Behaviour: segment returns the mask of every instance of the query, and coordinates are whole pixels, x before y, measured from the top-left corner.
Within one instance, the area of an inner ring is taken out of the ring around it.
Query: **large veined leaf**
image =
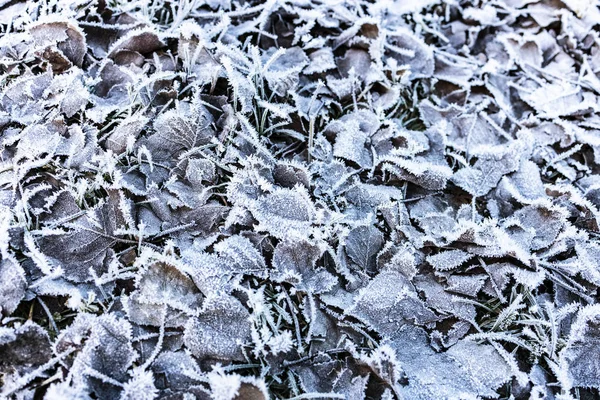
[[[105,271],[113,253],[112,246],[119,241],[115,231],[124,223],[120,211],[110,200],[99,206],[87,215],[76,217],[73,222],[65,223],[66,232],[54,235],[43,236],[39,241],[40,250],[62,267],[65,277],[76,282],[91,280],[90,269],[99,275]]]
[[[400,366],[407,376],[409,384],[401,388],[400,392],[405,396],[416,399],[443,398],[459,398],[497,396],[495,390],[509,379],[511,375],[509,367],[504,360],[491,345],[480,345],[467,341],[461,341],[445,353],[437,353],[428,345],[426,333],[419,328],[411,327],[397,333],[391,344],[395,350]]]
[[[231,291],[234,285],[244,274],[262,277],[266,276],[266,265],[263,257],[249,239],[241,236],[233,236],[218,243],[214,246],[215,253],[200,252],[189,248],[183,255],[185,272],[189,273],[196,284],[204,294],[223,291]]]
[[[375,226],[362,226],[353,229],[348,235],[345,245],[346,252],[352,261],[361,269],[369,273],[375,273],[375,260],[378,253],[383,246],[383,235]]]
[[[251,211],[259,222],[259,229],[263,229],[278,237],[299,237],[304,236],[309,229],[315,217],[315,208],[305,188],[297,185],[292,189],[280,188],[260,198],[253,206]]]
[[[600,388],[600,364],[598,356],[598,346],[600,339],[600,307],[593,305],[581,309],[572,327],[567,345],[561,353],[561,358],[567,364],[566,366],[569,377],[575,387],[594,388]]]
[[[239,301],[232,297],[226,296],[206,298],[198,317],[190,319],[185,329],[184,342],[193,355],[201,359],[210,358],[225,360],[243,360],[243,346],[250,338],[250,325],[249,314]]]
[[[57,21],[48,22],[36,24],[31,28],[31,33],[35,40],[36,44],[45,46],[56,45],[57,47],[55,51],[59,54],[52,54],[52,50],[46,48],[45,56],[49,57],[50,62],[56,67],[57,60],[62,56],[66,57],[73,65],[81,66],[84,57],[87,51],[87,48],[85,36],[78,26],[68,21],[57,20]]]
[[[502,177],[508,173],[515,171],[518,167],[518,161],[513,154],[507,153],[499,159],[491,158],[486,158],[478,159],[472,167],[466,167],[461,169],[452,176],[452,181],[457,185],[474,196],[482,196],[486,194],[497,185]]]
[[[140,325],[167,326],[183,326],[187,321],[187,316],[196,314],[201,305],[202,295],[191,279],[175,267],[162,263],[152,263],[139,277],[136,283],[138,290],[134,291],[124,304],[130,320]],[[169,313],[163,317],[162,313]]]
[[[323,253],[322,247],[304,240],[293,240],[279,243],[274,251],[272,263],[275,271],[271,273],[272,279],[279,282],[283,281],[291,283],[298,289],[308,291],[314,293],[319,293],[328,290],[337,283],[338,279],[328,271],[322,267],[316,267],[316,263]]]
[[[127,378],[127,370],[137,357],[131,342],[132,334],[131,325],[127,320],[108,314],[89,321],[90,333],[81,351],[74,361],[73,368],[77,373],[77,381],[88,383],[97,396],[114,396],[120,394],[121,387],[110,382],[125,382]]]
[[[399,273],[394,271],[384,271],[373,278],[367,287],[363,288],[355,300],[353,307],[346,311],[350,315],[354,316],[368,324],[379,333],[384,336],[389,337],[406,325],[419,324],[425,324],[438,320],[437,316],[429,310],[418,296],[414,286],[403,276]]]

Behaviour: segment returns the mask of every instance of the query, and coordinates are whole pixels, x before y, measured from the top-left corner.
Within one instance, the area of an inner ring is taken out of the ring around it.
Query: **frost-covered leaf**
[[[373,210],[390,202],[394,199],[401,199],[405,196],[399,189],[387,186],[367,184],[360,183],[349,189],[346,193],[346,197],[349,202],[362,210]]]
[[[514,216],[519,219],[523,227],[534,230],[534,235],[532,239],[531,246],[531,250],[538,250],[548,246],[555,240],[564,224],[564,220],[566,216],[565,210],[547,208],[543,207],[527,206],[515,213]]]
[[[453,175],[452,180],[454,183],[472,195],[477,197],[485,195],[492,189],[496,187],[501,178],[508,173],[515,171],[518,167],[518,159],[515,158],[514,154],[507,153],[500,158],[479,158],[472,167],[466,167],[461,169]]]
[[[48,89],[50,104],[55,103],[59,105],[61,111],[69,118],[73,117],[76,113],[84,109],[88,103],[90,95],[87,88],[84,84],[82,71],[78,70],[56,76],[52,81],[52,83]]]
[[[331,69],[336,68],[336,66],[331,48],[327,47],[324,47],[313,52],[308,56],[310,60],[309,65],[304,68],[303,73],[305,74],[322,73]]]
[[[208,379],[211,390],[211,398],[215,400],[249,400],[253,399],[260,400],[268,400],[269,396],[266,385],[263,379],[252,377],[246,377],[235,374],[226,374],[221,371],[217,370],[208,374]]]
[[[280,96],[285,96],[289,91],[294,90],[299,81],[299,74],[302,69],[308,62],[308,58],[304,52],[300,47],[292,47],[287,49],[272,62],[268,61],[268,68],[265,72],[265,77],[272,90]]]
[[[133,399],[140,400],[154,400],[158,394],[158,390],[154,385],[154,376],[152,372],[139,369],[134,369],[132,375],[132,376],[123,386],[123,390],[120,399],[125,400]]]
[[[119,241],[115,233],[122,223],[122,217],[120,211],[112,202],[108,201],[99,206],[87,215],[79,217],[73,222],[69,222],[66,226],[69,230],[61,234],[45,236],[39,239],[40,250],[62,267],[67,278],[76,282],[91,280],[90,269],[99,275],[106,270],[108,263],[113,252],[111,246]]]
[[[543,183],[540,176],[540,172],[536,164],[528,160],[522,161],[518,171],[502,178],[506,183],[506,190],[512,195],[521,197],[518,199],[534,200],[543,198],[545,194]]]
[[[310,187],[310,174],[304,166],[298,165],[291,163],[278,163],[273,170],[273,178],[278,185],[288,188],[293,188],[297,183],[308,188]]]
[[[131,326],[127,320],[110,314],[106,314],[99,317],[91,322],[89,337],[74,361],[73,369],[77,372],[76,381],[87,382],[95,393],[99,396],[114,396],[120,392],[120,387],[107,382],[111,380],[123,383],[128,380],[126,371],[138,357],[131,344],[132,335]]]
[[[182,351],[172,352],[174,351],[163,351],[156,359],[153,363],[151,368],[157,377],[156,382],[157,387],[164,389],[168,388],[172,390],[184,390],[195,384],[194,377],[200,374],[200,369],[194,359],[189,353]]]
[[[78,66],[82,65],[83,59],[87,51],[87,46],[84,34],[77,25],[75,25],[69,21],[63,21],[59,20],[40,23],[33,25],[30,30],[36,44],[46,46],[55,44],[60,52],[69,59],[69,61]],[[56,59],[50,59],[51,62]]]
[[[409,384],[401,388],[402,395],[415,399],[446,398],[497,397],[495,390],[510,378],[510,370],[503,358],[489,345],[480,345],[463,341],[453,347],[459,346],[454,350],[450,349],[447,353],[437,353],[428,345],[426,333],[418,327],[398,332],[391,345],[395,350],[401,367],[408,377]]]
[[[18,144],[16,153],[14,159],[17,162],[25,160],[33,160],[40,158],[44,155],[48,155],[52,156],[60,143],[60,137],[57,133],[50,130],[46,126],[39,124],[41,125],[32,125],[23,130],[21,139]]]
[[[384,165],[383,169],[387,171],[401,179],[411,182],[430,190],[439,190],[444,188],[447,182],[452,176],[452,170],[446,165],[435,164],[429,163],[427,159],[417,157],[414,159],[399,159],[395,160],[395,165]]]
[[[511,373],[509,367],[501,356],[491,345],[482,345],[466,340],[462,340],[450,348],[447,354],[455,360],[473,383],[478,386],[477,392],[482,394],[486,392],[493,396],[492,392],[510,379]]]
[[[387,345],[382,345],[376,349],[368,356],[362,356],[361,361],[365,363],[376,375],[390,386],[394,388],[403,376],[403,372],[400,366],[393,348]]]
[[[141,115],[135,115],[126,118],[120,122],[116,129],[114,131],[106,140],[106,147],[111,150],[116,154],[122,154],[127,148],[129,141],[136,140],[144,127],[149,122],[148,118],[144,117]]]
[[[143,29],[133,30],[129,32],[112,45],[108,53],[107,57],[115,58],[120,52],[129,51],[134,51],[143,54],[155,51],[159,49],[165,45],[157,33],[148,28],[141,28]]]
[[[474,257],[472,255],[461,250],[447,250],[427,257],[427,262],[431,265],[437,270],[442,271],[446,271],[454,269],[459,267]]]
[[[10,372],[14,369],[20,372],[24,372],[41,365],[50,360],[52,353],[49,336],[43,328],[31,321],[27,321],[21,326],[16,329],[4,328],[0,328],[0,353],[3,355],[0,360],[0,369],[4,372]]]
[[[323,253],[324,249],[322,247],[304,240],[292,240],[280,242],[277,246],[273,254],[272,266],[276,269],[271,274],[272,279],[278,282],[284,281],[291,283],[298,289],[316,293],[327,291],[337,283],[338,279],[322,267],[316,267],[316,263]]]
[[[375,264],[376,256],[382,248],[384,241],[383,234],[376,227],[371,225],[372,226],[360,226],[350,231],[346,240],[345,247],[346,252],[352,261],[361,269],[366,272],[371,273],[375,273]]]
[[[483,286],[487,278],[485,275],[453,275],[448,278],[448,286],[447,290],[453,292],[469,296],[476,297],[478,293]]]
[[[227,74],[229,82],[233,90],[233,95],[237,104],[241,104],[241,113],[249,113],[252,106],[252,100],[256,93],[256,89],[252,83],[251,79],[245,74],[237,69],[232,60],[227,56],[225,55],[221,57],[220,61]]]
[[[329,125],[325,130],[325,134],[335,134],[335,141],[333,149],[333,155],[351,161],[364,168],[370,167],[373,162],[372,157],[372,153],[367,143],[370,141],[370,137],[375,133],[379,126],[379,121],[375,114],[367,112],[360,112],[347,115]]]
[[[164,170],[164,165],[171,167],[178,164],[180,155],[198,146],[207,145],[215,133],[210,126],[213,118],[206,108],[197,99],[193,102],[180,102],[177,107],[162,114],[153,121],[154,133],[138,143],[140,147],[144,146],[150,151],[153,163],[157,163],[156,168],[150,163],[143,166],[142,172],[157,179],[159,178],[166,179],[168,171]]]
[[[187,321],[186,315],[194,315],[200,307],[202,298],[201,294],[191,279],[175,267],[164,263],[153,263],[143,272],[139,275],[136,285],[138,289],[123,303],[131,322],[144,325],[161,326],[163,322],[167,326],[183,326]],[[164,312],[169,314],[163,317]]]
[[[523,99],[533,107],[544,117],[549,119],[561,116],[576,115],[584,112],[588,109],[595,109],[598,105],[591,99],[587,99],[581,94],[580,89],[569,84],[557,84],[543,86],[523,96]]]
[[[310,228],[311,224],[315,217],[315,208],[309,196],[307,191],[304,187],[297,185],[293,189],[279,188],[259,199],[254,205],[252,211],[253,214],[259,222],[259,229],[262,228],[277,237],[293,237],[304,236]]]
[[[600,389],[600,358],[598,353],[600,338],[600,307],[596,305],[590,305],[580,310],[572,327],[567,345],[561,353],[561,358],[566,363],[567,371],[574,387],[595,388]]]
[[[232,236],[232,237],[224,240],[216,244],[214,248],[220,257],[227,259],[232,267],[240,272],[251,273],[258,275],[262,275],[266,267],[264,259],[262,255],[249,239],[242,236]]]
[[[185,270],[204,294],[222,291],[231,291],[233,285],[240,280],[243,275],[252,275],[265,278],[267,272],[264,258],[248,238],[240,236],[233,236],[218,243],[214,246],[215,253],[208,253],[189,249],[184,252],[183,257],[185,264]]]
[[[388,243],[378,255],[377,260],[379,270],[393,270],[398,272],[410,280],[416,275],[416,268],[417,258],[413,249],[408,246],[399,247]]]
[[[0,313],[7,316],[14,312],[23,298],[27,287],[25,272],[16,260],[10,259],[1,259],[0,264]]]
[[[194,356],[201,359],[210,358],[224,360],[244,361],[242,346],[250,340],[250,315],[238,300],[230,296],[222,295],[218,297],[210,297],[206,298],[198,317],[190,319],[185,328],[184,342]]]
[[[391,271],[384,271],[370,281],[369,285],[362,289],[356,299],[354,305],[345,312],[365,322],[378,332],[385,337],[389,337],[407,324],[426,324],[437,320],[437,316],[433,312],[426,308],[424,304],[419,298],[412,284],[403,276],[397,272]]]
[[[10,120],[20,122],[24,124],[30,124],[39,122],[39,116],[44,112],[44,103],[39,101],[31,101],[42,98],[45,91],[51,83],[52,79],[52,72],[35,75],[28,75],[17,78],[3,88],[1,99],[2,109],[10,115]],[[5,120],[4,124],[8,123]]]
[[[436,310],[442,315],[455,317],[461,320],[471,322],[476,317],[476,311],[473,305],[463,301],[461,297],[451,294],[444,290],[444,286],[437,281],[432,275],[421,275],[414,278],[414,284],[416,288],[423,296],[426,299],[425,304],[429,307]]]
[[[408,65],[410,68],[410,77],[413,79],[417,78],[428,77],[432,75],[434,71],[434,59],[432,49],[414,34],[407,29],[399,27],[389,34],[387,50],[391,56],[397,61],[399,65]]]
[[[211,182],[215,180],[216,172],[214,163],[208,160],[202,159],[190,159],[188,163],[186,170],[186,178],[194,185],[201,185],[205,181]]]

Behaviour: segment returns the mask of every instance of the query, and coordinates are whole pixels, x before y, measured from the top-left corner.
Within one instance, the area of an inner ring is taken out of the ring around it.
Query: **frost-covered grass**
[[[396,1],[281,0],[232,2],[225,0],[17,0],[0,2],[0,399],[176,399],[255,400],[278,399],[591,399],[600,397],[600,105],[600,12],[597,0]]]

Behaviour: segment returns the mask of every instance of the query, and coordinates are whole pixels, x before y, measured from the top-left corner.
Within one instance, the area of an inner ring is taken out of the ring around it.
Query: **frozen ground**
[[[600,5],[594,0],[417,1],[309,0],[230,1],[224,0],[48,0],[38,1],[0,0],[0,397],[10,399],[202,399],[229,400],[303,399],[594,399],[600,388],[600,79]]]

